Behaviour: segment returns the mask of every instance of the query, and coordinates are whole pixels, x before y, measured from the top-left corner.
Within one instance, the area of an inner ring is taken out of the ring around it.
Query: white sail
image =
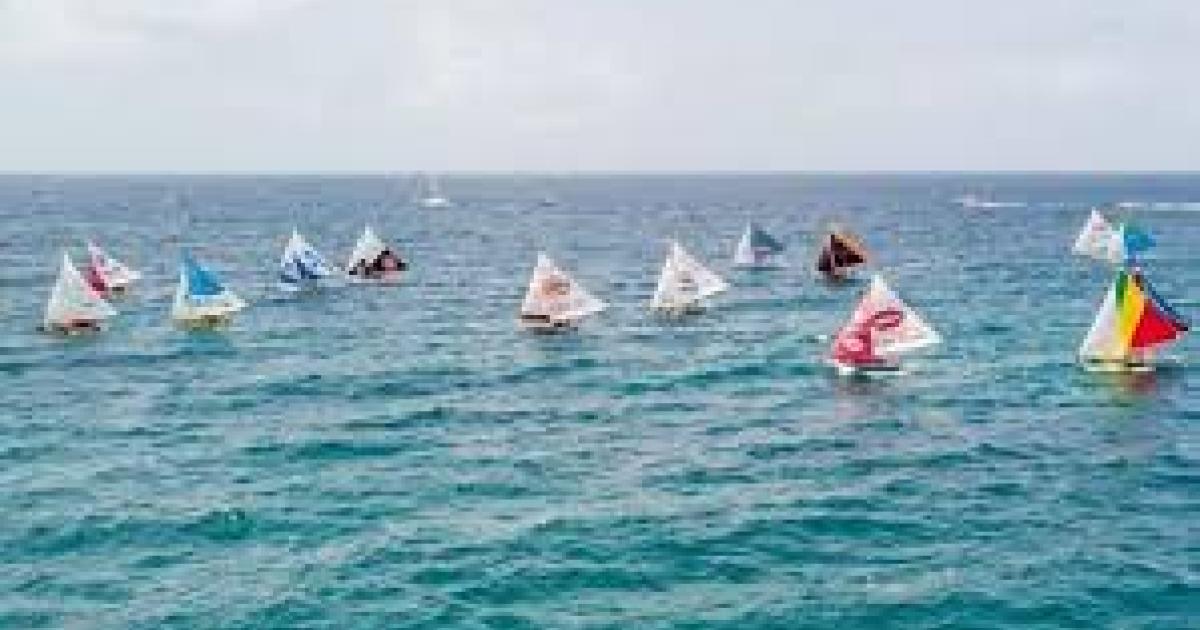
[[[90,256],[92,266],[109,287],[118,288],[125,288],[141,278],[141,274],[114,258],[93,242],[89,241],[86,246]]]
[[[1117,327],[1116,292],[1115,282],[1108,290],[1092,325],[1078,351],[1080,358],[1094,360],[1122,360],[1127,358],[1127,352],[1119,337]]]
[[[672,309],[692,306],[704,299],[728,289],[728,285],[725,281],[694,258],[677,242],[672,241],[670,251],[663,265],[655,292],[650,307],[660,309]]]
[[[740,266],[753,266],[757,264],[755,253],[752,244],[752,227],[747,225],[738,244],[734,259],[734,264]]]
[[[1073,245],[1073,252],[1079,255],[1093,258],[1098,260],[1115,263],[1121,262],[1123,253],[1120,240],[1120,235],[1098,210],[1092,209],[1088,219]]]
[[[347,274],[361,261],[369,264],[373,261],[386,249],[386,245],[376,234],[370,226],[366,226],[363,231],[351,254],[346,267]]]
[[[115,311],[84,279],[70,259],[69,254],[64,252],[59,273],[47,304],[44,315],[44,324],[47,328],[68,325],[73,322],[99,322],[115,315]]]
[[[910,307],[897,296],[880,276],[876,275],[851,317],[849,325],[855,326],[864,324],[883,315],[892,315],[886,319],[891,320],[887,326],[874,326],[872,338],[876,352],[882,355],[895,355],[937,344],[941,341],[940,336]]]
[[[604,309],[607,305],[584,289],[579,283],[561,269],[544,252],[539,254],[521,309],[521,315],[543,316],[555,321],[575,321]]]

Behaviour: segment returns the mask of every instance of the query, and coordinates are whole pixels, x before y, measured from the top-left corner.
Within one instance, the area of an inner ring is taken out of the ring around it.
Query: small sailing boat
[[[876,275],[848,321],[835,335],[830,354],[830,361],[840,374],[846,375],[897,372],[901,369],[899,355],[937,344],[942,339],[915,311],[896,296],[881,277]]]
[[[783,266],[781,256],[784,250],[784,246],[772,236],[753,223],[748,223],[738,244],[734,259],[735,266],[749,268],[773,268]]]
[[[865,247],[857,236],[847,230],[834,225],[824,238],[816,266],[817,270],[829,281],[833,282],[848,280],[850,272],[853,268],[868,261],[868,257]]]
[[[1121,262],[1121,252],[1119,246],[1118,232],[1098,209],[1093,208],[1087,221],[1077,237],[1072,248],[1074,254],[1116,264]]]
[[[322,282],[333,277],[335,272],[323,256],[313,248],[295,228],[281,256],[280,265],[279,286],[283,291],[292,292],[317,288]]]
[[[104,297],[126,293],[133,283],[141,278],[141,274],[114,258],[93,242],[89,241],[86,246],[89,253],[90,261],[86,271],[86,277],[90,285]]]
[[[726,290],[729,284],[694,258],[676,241],[671,241],[669,252],[662,268],[656,289],[650,304],[650,308],[669,314],[681,314],[702,311],[704,300]]]
[[[346,269],[347,274],[354,282],[367,282],[386,283],[398,281],[403,272],[409,266],[397,253],[379,238],[370,226],[366,225],[349,258]]]
[[[1127,221],[1114,226],[1096,209],[1092,209],[1088,219],[1075,241],[1072,250],[1075,254],[1114,264],[1119,264],[1135,260],[1138,255],[1151,249],[1155,243],[1151,236],[1132,223]]]
[[[559,267],[545,253],[539,253],[526,294],[520,309],[519,323],[522,328],[538,332],[554,332],[572,329],[582,319],[605,309],[607,305],[581,287],[575,280]]]
[[[173,321],[179,326],[187,328],[214,328],[230,324],[233,314],[247,307],[246,302],[224,286],[215,272],[200,264],[185,251],[181,264],[179,280],[174,299],[171,316]]]
[[[435,176],[431,175],[421,178],[421,191],[418,200],[418,205],[423,208],[430,209],[442,209],[450,207],[453,204],[440,191],[438,180]]]
[[[105,320],[117,313],[101,295],[84,278],[72,262],[68,253],[63,252],[60,270],[45,309],[42,330],[67,335],[98,331]]]
[[[1137,267],[1127,266],[1118,270],[1115,280],[1107,292],[1094,321],[1078,352],[1083,367],[1089,371],[1108,372],[1145,372],[1153,370],[1153,354],[1160,347],[1181,337],[1189,328],[1189,324],[1162,299]]]

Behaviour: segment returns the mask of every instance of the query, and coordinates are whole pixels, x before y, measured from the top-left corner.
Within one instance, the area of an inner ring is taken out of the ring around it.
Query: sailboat
[[[185,251],[181,264],[179,280],[174,299],[171,315],[172,320],[179,326],[187,328],[213,328],[225,325],[231,322],[233,314],[245,308],[247,304],[224,285],[214,272],[196,261]]]
[[[897,372],[901,370],[900,355],[937,344],[942,339],[917,313],[897,296],[880,276],[876,275],[847,322],[835,335],[830,354],[830,361],[840,374],[846,375]]]
[[[850,270],[859,265],[864,264],[869,260],[865,247],[859,238],[849,231],[834,225],[824,237],[818,258],[816,268],[828,281],[843,281],[849,278]]]
[[[89,284],[103,296],[108,296],[125,293],[133,283],[141,278],[141,274],[114,258],[93,242],[89,241],[86,245],[90,258],[90,262],[86,270],[86,276]]]
[[[365,282],[386,283],[398,281],[403,271],[409,266],[397,253],[379,238],[370,226],[366,226],[351,254],[346,267],[346,273],[355,282]]]
[[[1094,321],[1078,352],[1083,367],[1089,371],[1112,372],[1145,372],[1153,370],[1153,354],[1158,348],[1179,338],[1189,329],[1189,324],[1160,297],[1138,267],[1127,266],[1119,269],[1112,285],[1107,292]]]
[[[335,272],[323,256],[312,247],[295,228],[280,259],[279,285],[282,290],[289,292],[295,292],[319,287],[322,281],[333,278]]]
[[[450,200],[441,194],[438,180],[434,175],[423,177],[420,195],[418,199],[418,205],[427,209],[443,209],[452,206]]]
[[[519,323],[522,328],[539,332],[553,332],[571,329],[582,319],[605,309],[607,305],[584,289],[575,280],[559,267],[545,253],[539,253],[528,288],[520,309]]]
[[[80,273],[71,260],[69,254],[64,252],[62,257],[60,270],[45,309],[42,330],[69,335],[98,331],[105,320],[117,313],[107,302],[101,294],[93,289]]]
[[[781,256],[784,250],[784,246],[772,236],[753,223],[748,223],[738,244],[734,259],[735,266],[750,268],[771,268],[783,266]]]
[[[1074,254],[1116,264],[1121,262],[1121,252],[1119,246],[1119,233],[1098,209],[1093,208],[1087,221],[1077,237],[1072,248]]]
[[[669,314],[683,314],[701,310],[704,300],[726,290],[729,284],[694,258],[676,241],[671,241],[669,251],[661,271],[656,289],[650,304],[650,308]]]

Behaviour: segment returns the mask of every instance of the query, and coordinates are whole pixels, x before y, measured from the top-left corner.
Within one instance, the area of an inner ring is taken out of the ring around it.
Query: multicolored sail
[[[896,296],[880,276],[875,277],[847,322],[836,335],[831,348],[830,357],[838,366],[857,367],[872,367],[894,361],[896,356],[939,343],[942,338],[914,310]]]
[[[328,263],[303,237],[297,230],[293,230],[291,237],[283,252],[280,262],[279,286],[286,291],[295,291],[314,286],[320,281],[334,276],[334,270]]]
[[[86,327],[97,327],[100,323],[117,313],[101,295],[84,278],[72,262],[68,253],[63,252],[60,269],[45,310],[43,324],[45,329],[67,332]]]
[[[830,279],[841,279],[846,277],[850,269],[868,262],[868,255],[865,247],[859,238],[847,230],[835,226],[825,237],[817,262],[817,270]]]
[[[545,253],[539,253],[520,311],[520,321],[526,326],[559,326],[573,324],[586,317],[604,310],[607,305],[587,291],[569,275],[555,264]]]
[[[656,289],[650,304],[651,308],[663,310],[681,310],[698,306],[703,300],[727,289],[728,285],[724,280],[702,264],[692,256],[676,241],[671,241],[670,250],[662,268]]]
[[[241,298],[224,286],[217,274],[194,260],[186,251],[181,262],[180,275],[172,310],[172,319],[181,324],[217,324],[227,322],[232,315],[248,306]]]
[[[348,260],[346,272],[351,279],[361,282],[370,281],[389,281],[397,279],[408,266],[398,253],[382,241],[370,226],[366,226]]]
[[[1118,272],[1079,351],[1080,358],[1089,362],[1114,363],[1144,362],[1156,348],[1179,338],[1189,329],[1188,323],[1161,298],[1138,268],[1122,268]]]
[[[780,256],[784,250],[784,246],[772,236],[753,223],[748,223],[739,242],[735,253],[734,264],[741,267],[772,267],[781,265]]]

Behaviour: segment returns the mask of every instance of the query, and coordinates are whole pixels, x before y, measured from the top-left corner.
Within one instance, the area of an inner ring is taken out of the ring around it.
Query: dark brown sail
[[[867,259],[865,250],[856,237],[843,232],[831,232],[819,256],[816,269],[829,276],[840,275],[843,270],[865,263]]]

